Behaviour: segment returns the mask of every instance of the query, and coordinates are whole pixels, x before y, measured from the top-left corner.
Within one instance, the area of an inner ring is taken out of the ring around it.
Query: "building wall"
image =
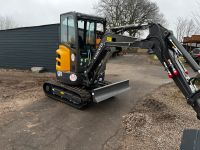
[[[0,31],[0,68],[8,68],[25,69],[29,69],[34,66],[43,67],[44,67],[49,71],[55,71],[55,60],[56,56],[55,52],[58,47],[59,41],[59,24],[55,24],[51,25],[48,25],[32,27],[19,28],[15,29],[5,30]]]

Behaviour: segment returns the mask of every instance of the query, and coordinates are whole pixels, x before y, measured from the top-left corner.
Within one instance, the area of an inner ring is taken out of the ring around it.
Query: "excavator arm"
[[[169,78],[172,78],[176,84],[187,100],[187,103],[191,105],[197,114],[197,118],[200,119],[200,91],[195,83],[198,81],[198,77],[190,77],[187,70],[184,65],[179,58],[184,57],[187,62],[194,72],[200,73],[200,67],[186,50],[178,41],[174,36],[172,32],[158,24],[152,23],[147,24],[149,25],[131,25],[113,28],[112,28],[105,33],[103,38],[92,61],[85,72],[86,81],[87,87],[98,83],[99,79],[99,75],[103,72],[106,64],[111,55],[117,50],[115,48],[113,51],[112,47],[137,47],[149,49],[153,50],[168,74]],[[128,30],[141,29],[145,29],[149,27],[149,34],[147,38],[143,40],[138,41],[133,38],[128,38],[130,39],[125,38],[120,34]]]

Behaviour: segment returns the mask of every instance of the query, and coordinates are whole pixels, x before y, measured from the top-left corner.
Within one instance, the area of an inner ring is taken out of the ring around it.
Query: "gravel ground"
[[[183,131],[185,128],[198,129],[200,128],[199,120],[197,120],[196,115],[192,108],[188,105],[187,105],[186,101],[178,89],[173,83],[169,83],[160,87],[160,88],[154,91],[153,93],[146,96],[135,106],[129,114],[123,117],[123,138],[121,138],[120,144],[121,149],[125,149],[136,150],[140,149],[145,150],[164,150],[162,149],[168,150],[179,149],[180,144]]]

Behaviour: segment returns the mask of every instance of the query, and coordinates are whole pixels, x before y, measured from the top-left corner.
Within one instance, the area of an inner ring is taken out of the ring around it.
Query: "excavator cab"
[[[107,39],[112,39],[111,36],[107,37],[106,31],[106,19],[104,18],[84,14],[75,12],[70,12],[60,15],[60,42],[59,47],[56,51],[57,56],[56,59],[56,73],[57,81],[53,82],[46,82],[43,84],[43,88],[46,95],[54,99],[61,101],[79,109],[82,108],[92,102],[98,103],[116,95],[124,92],[130,89],[128,80],[112,83],[104,80],[106,64],[113,52],[110,48],[103,49],[105,45],[104,43],[112,40],[104,40]]]
[[[61,14],[60,19],[60,42],[59,49],[56,51],[57,55],[56,61],[57,79],[62,82],[67,84],[74,85],[79,85],[82,81],[82,76],[92,59],[94,55],[104,33],[106,28],[106,19],[104,18],[93,16],[75,12],[68,12],[70,13]]]

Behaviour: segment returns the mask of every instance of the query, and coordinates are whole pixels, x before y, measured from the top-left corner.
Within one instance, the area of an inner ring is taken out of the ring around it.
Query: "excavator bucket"
[[[92,91],[93,101],[93,102],[98,103],[103,101],[114,96],[122,93],[130,89],[129,84],[129,80],[124,80],[126,81],[122,81],[106,85],[99,88],[97,88]]]

